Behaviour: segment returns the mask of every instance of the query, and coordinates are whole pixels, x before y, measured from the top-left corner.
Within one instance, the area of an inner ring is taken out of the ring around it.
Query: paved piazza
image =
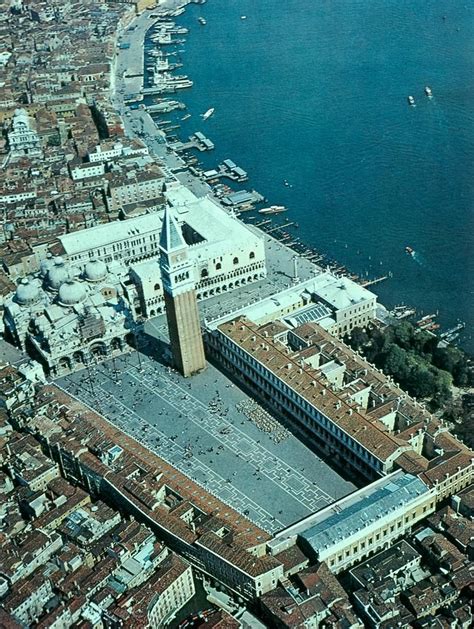
[[[107,362],[57,380],[58,385],[104,415],[109,421],[146,446],[208,491],[250,519],[268,532],[273,533],[317,510],[355,489],[292,435],[271,418],[236,386],[211,365],[201,374],[187,380],[146,354],[153,356],[155,344],[151,342],[146,353],[133,352],[113,361]],[[262,428],[262,417],[266,427],[267,433]]]

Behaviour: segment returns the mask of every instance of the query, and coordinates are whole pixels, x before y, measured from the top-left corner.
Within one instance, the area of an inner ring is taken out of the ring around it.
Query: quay
[[[181,159],[180,154],[193,149],[203,152],[214,148],[214,143],[199,131],[190,136],[186,142],[171,137],[167,138],[165,133],[177,128],[166,121],[160,126],[151,118],[150,113],[167,113],[157,104],[148,106],[147,110],[138,108],[130,112],[130,117],[124,117],[124,124],[127,135],[131,137],[139,135],[146,141],[151,151],[168,165],[171,171],[180,173],[192,165],[196,165],[196,158],[188,155]],[[128,27],[119,39],[118,56],[116,62],[116,80],[117,92],[111,96],[120,113],[125,113],[123,100],[127,98],[136,102],[146,96],[161,94],[162,88],[154,86],[147,87],[143,86],[144,52],[144,39],[149,29],[156,24],[157,20],[163,19],[163,14],[155,12],[150,15],[145,13],[135,19],[132,28]],[[250,192],[245,190],[234,192],[219,182],[212,189],[208,185],[226,178],[239,183],[246,180],[248,174],[231,160],[226,160],[214,170],[202,172],[196,167],[186,175],[180,175],[192,189],[200,189],[203,195],[206,188],[216,196],[229,211],[233,211],[238,215],[243,212],[253,210],[256,204],[264,201],[264,197],[254,190]],[[302,242],[283,231],[296,224],[288,223],[273,227],[270,219],[254,224],[269,236],[271,242],[281,242],[290,251],[297,254],[300,260],[304,260],[316,270],[325,266],[333,270],[337,270],[363,286],[371,286],[387,279],[390,275],[363,281],[336,262],[328,260],[326,256],[306,246]]]

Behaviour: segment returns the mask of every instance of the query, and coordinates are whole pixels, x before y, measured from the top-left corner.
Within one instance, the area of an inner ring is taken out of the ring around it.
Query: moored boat
[[[261,214],[274,214],[281,213],[287,211],[287,208],[284,206],[272,205],[271,207],[265,208],[260,209],[259,212]]]

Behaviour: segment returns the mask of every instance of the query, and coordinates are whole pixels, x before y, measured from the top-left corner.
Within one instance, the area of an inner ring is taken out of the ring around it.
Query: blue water
[[[195,81],[193,89],[179,94],[193,117],[182,124],[181,137],[201,129],[215,142],[216,150],[198,157],[207,169],[230,157],[252,176],[245,187],[257,189],[272,202],[289,206],[288,216],[299,223],[298,236],[310,245],[347,265],[351,270],[374,277],[391,271],[394,277],[375,288],[382,302],[389,306],[403,302],[417,306],[420,313],[439,312],[439,321],[446,328],[460,319],[469,323],[473,315],[474,85],[474,3],[462,0],[210,0],[205,6],[190,6],[178,22],[191,28],[181,56],[185,72]],[[214,106],[216,114],[204,123],[198,114]],[[463,346],[474,350],[471,330],[466,330]],[[424,85],[431,86],[435,98],[429,100],[424,94]],[[403,251],[408,244],[418,252],[413,259]],[[407,106],[408,94],[415,96],[416,108]],[[206,18],[207,26],[197,24],[199,14]]]

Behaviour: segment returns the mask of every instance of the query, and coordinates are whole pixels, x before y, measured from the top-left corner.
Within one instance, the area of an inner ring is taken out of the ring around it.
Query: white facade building
[[[106,199],[108,210],[113,213],[118,211],[128,205],[157,199],[161,204],[163,201],[163,185],[165,181],[165,177],[162,171],[155,167],[147,170],[142,170],[138,171],[132,170],[123,174],[114,175],[109,178],[109,186]]]
[[[180,227],[184,238],[189,246],[189,256],[193,263],[197,295],[198,299],[204,299],[264,278],[266,274],[265,249],[263,237],[257,230],[243,223],[229,214],[210,198],[198,198],[180,184],[170,185],[165,194]],[[60,236],[64,254],[74,264],[82,265],[92,258],[106,262],[119,261],[126,268],[131,265],[130,278],[137,288],[141,311],[143,317],[152,317],[163,312],[164,302],[158,259],[159,251],[158,247],[164,211],[161,211]]]
[[[378,480],[280,532],[267,544],[273,553],[277,553],[293,545],[297,538],[307,556],[314,560],[325,561],[332,572],[338,573],[359,562],[374,553],[390,547],[395,541],[410,532],[418,522],[435,511],[435,499],[434,490],[430,489],[417,477],[399,470]]]
[[[248,317],[252,321],[260,325],[282,318],[290,327],[295,328],[304,323],[311,322],[316,323],[329,333],[337,336],[341,336],[349,332],[356,326],[363,327],[376,318],[377,296],[365,288],[345,277],[339,277],[328,271],[324,271],[314,277],[276,293],[272,296],[252,304],[212,322],[213,328],[226,321],[239,315]]]
[[[97,145],[94,150],[88,153],[88,158],[90,163],[108,162],[123,157],[129,157],[137,155],[149,155],[149,150],[145,145],[136,141],[132,141],[134,142],[125,146],[120,142]]]
[[[70,169],[71,177],[73,181],[77,181],[93,177],[98,177],[104,175],[105,171],[104,163],[99,162],[97,163],[83,163],[72,165],[70,165]]]
[[[10,158],[14,158],[26,156],[31,157],[37,157],[42,155],[41,143],[38,135],[31,125],[30,119],[25,109],[16,109],[13,117],[11,130],[8,134],[8,141],[10,153]]]
[[[148,611],[148,615],[149,627],[161,627],[166,625],[171,619],[195,594],[195,589],[191,566],[186,563],[175,555],[171,555],[165,562],[171,562],[170,566],[164,566],[162,579],[158,578],[154,584],[156,590],[156,594],[149,606]],[[172,571],[177,575],[174,579],[168,578]]]

